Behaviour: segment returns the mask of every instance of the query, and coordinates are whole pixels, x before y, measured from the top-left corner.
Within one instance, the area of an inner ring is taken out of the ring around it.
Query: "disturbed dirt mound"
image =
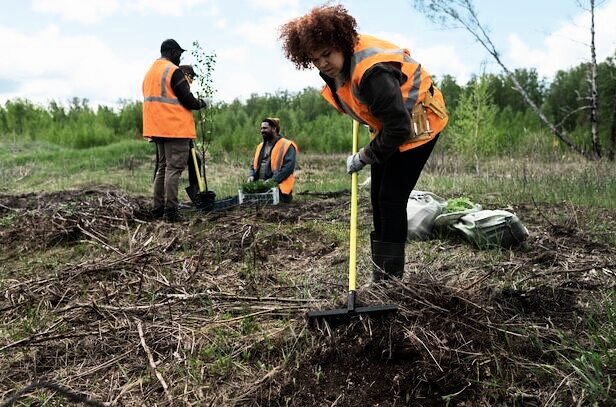
[[[362,405],[371,406],[413,405],[442,406],[444,396],[456,393],[469,387],[466,369],[439,352],[435,355],[440,359],[437,364],[426,352],[426,345],[435,350],[433,338],[424,338],[424,342],[414,334],[413,325],[422,321],[409,321],[402,310],[398,316],[387,316],[377,319],[355,317],[348,325],[334,330],[322,338],[322,342],[297,363],[297,367],[260,389],[259,395],[252,405],[290,406],[327,406],[331,405],[350,406]]]
[[[315,334],[322,336],[309,353],[263,385],[245,405],[298,406],[388,406],[485,405],[517,403],[521,405],[544,405],[546,401],[570,398],[565,389],[561,394],[548,389],[561,387],[565,376],[547,378],[538,373],[530,366],[548,366],[558,361],[559,355],[550,349],[563,341],[563,336],[585,336],[583,322],[590,310],[583,305],[594,304],[595,291],[614,287],[614,247],[594,239],[577,227],[552,223],[545,214],[563,209],[549,205],[545,209],[534,205],[519,210],[531,230],[531,238],[509,258],[484,269],[485,275],[461,282],[450,278],[452,274],[463,274],[464,262],[426,274],[406,276],[403,283],[363,293],[381,302],[399,304],[399,310],[395,317],[376,319],[354,317],[348,326],[334,328],[321,324]],[[499,274],[514,275],[516,280],[504,285],[486,284]],[[485,386],[501,375],[508,377],[511,385]],[[344,302],[339,302],[329,308],[345,308]],[[615,219],[607,212],[607,219]]]
[[[40,195],[0,196],[2,294],[0,306],[0,371],[5,372],[0,385],[0,401],[35,380],[49,380],[115,406],[168,405],[335,406],[540,405],[578,400],[581,394],[570,385],[570,373],[554,369],[543,375],[536,367],[555,364],[567,349],[563,338],[584,338],[585,319],[599,290],[614,288],[615,249],[589,233],[578,223],[561,223],[550,215],[561,210],[553,205],[521,205],[516,211],[532,234],[527,243],[512,250],[481,252],[460,241],[439,240],[408,244],[405,278],[384,286],[362,286],[357,297],[365,304],[394,303],[400,307],[396,314],[383,319],[355,318],[347,325],[307,328],[305,314],[307,310],[345,307],[346,298],[348,194],[315,196],[277,207],[246,207],[211,213],[189,212],[189,223],[170,224],[148,218],[149,199],[131,197],[115,190],[97,189]],[[359,284],[367,282],[370,271],[368,248],[360,244]],[[32,403],[55,394],[41,390],[27,400]],[[359,208],[364,222],[370,215],[367,204]],[[583,210],[575,213],[576,222],[583,222]],[[613,213],[606,211],[604,219],[614,219]]]
[[[546,286],[528,293],[508,291],[494,295],[486,292],[466,292],[449,288],[438,288],[441,282],[419,277],[413,281],[368,293],[381,301],[400,305],[397,314],[380,318],[351,318],[349,324],[336,328],[320,323],[315,332],[320,338],[310,352],[296,362],[295,366],[267,383],[247,405],[292,406],[397,406],[402,405],[425,406],[440,406],[449,401],[491,405],[503,400],[517,400],[531,404],[539,399],[539,394],[520,396],[507,393],[507,389],[485,389],[482,383],[491,380],[492,373],[500,369],[508,369],[511,380],[537,390],[543,385],[538,378],[529,378],[528,371],[515,367],[519,364],[543,364],[553,362],[553,356],[540,351],[536,344],[557,340],[556,331],[530,335],[519,327],[507,326],[505,320],[516,320],[515,325],[526,324],[531,327],[541,321],[558,319],[558,330],[569,331],[575,329],[575,315],[584,312],[577,307],[577,295],[571,294],[561,296],[558,291],[550,293]],[[502,334],[505,326],[517,337],[510,338]],[[533,301],[544,304],[539,308],[530,306]],[[345,304],[339,304],[334,308],[343,308]]]
[[[398,404],[403,405],[420,400],[426,405],[439,405],[443,402],[433,396],[456,391],[456,381],[445,380],[438,384],[432,366],[422,363],[421,350],[409,342],[400,322],[391,318],[371,322],[363,321],[371,326],[364,326],[362,322],[358,322],[337,332],[322,345],[316,348],[314,352],[299,362],[299,368],[286,378],[285,383],[277,386],[271,385],[262,389],[257,405],[283,406],[360,405],[373,406]]]
[[[86,190],[63,191],[38,195],[30,194],[15,196],[0,196],[0,216],[7,216],[9,221],[15,219],[19,220],[11,223],[11,228],[0,230],[0,238],[6,247],[19,247],[20,251],[29,249],[54,246],[60,244],[68,244],[88,237],[88,230],[95,230],[100,233],[99,238],[128,220],[141,219],[147,220],[149,216],[145,199],[135,199],[117,191],[92,189]]]

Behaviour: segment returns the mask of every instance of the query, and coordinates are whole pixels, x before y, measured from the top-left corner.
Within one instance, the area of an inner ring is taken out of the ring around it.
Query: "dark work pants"
[[[403,152],[396,152],[382,164],[371,164],[371,200],[373,211],[373,221],[375,234],[374,239],[385,242],[402,243],[406,242],[407,236],[407,220],[406,207],[411,192],[415,186],[422,171],[438,139],[438,135],[433,140],[419,147]]]
[[[153,207],[158,208],[162,207],[171,209],[175,209],[179,206],[178,194],[180,175],[186,166],[190,148],[190,139],[176,138],[169,138],[156,140],[158,162],[153,187]]]

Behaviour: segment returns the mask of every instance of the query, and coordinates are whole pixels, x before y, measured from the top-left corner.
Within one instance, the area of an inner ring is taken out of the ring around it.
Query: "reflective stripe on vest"
[[[196,138],[196,131],[192,111],[183,107],[171,88],[171,78],[178,67],[166,59],[157,59],[146,74],[143,83],[143,94],[144,98],[143,109],[143,136],[149,138],[153,137],[172,138]]]
[[[280,148],[276,149],[278,150],[276,155],[272,154],[272,158],[274,159],[272,166],[272,170],[275,171],[279,171],[282,166],[283,158],[291,144],[288,140],[284,139],[281,139],[279,143],[276,144],[281,144]]]
[[[399,64],[402,72],[408,78],[400,85],[403,101],[409,113],[415,105],[422,102],[432,83],[430,75],[410,55],[409,51],[386,41],[367,35],[360,35],[350,62],[350,77],[336,92],[340,105],[336,103],[331,90],[327,85],[323,88],[322,95],[331,105],[362,123],[367,125],[376,130],[375,133],[382,129],[382,123],[373,116],[369,110],[368,106],[359,93],[359,86],[364,75],[374,64],[391,62]],[[427,115],[432,131],[429,137],[407,141],[400,148],[401,152],[424,144],[430,140],[444,128],[447,122],[447,117],[441,117],[428,108]],[[434,100],[444,107],[442,95],[438,89],[434,87]]]

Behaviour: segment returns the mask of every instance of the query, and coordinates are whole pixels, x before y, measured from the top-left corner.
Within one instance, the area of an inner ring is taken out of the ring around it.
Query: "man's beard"
[[[263,141],[269,141],[273,139],[273,132],[262,132],[261,134],[263,138]]]

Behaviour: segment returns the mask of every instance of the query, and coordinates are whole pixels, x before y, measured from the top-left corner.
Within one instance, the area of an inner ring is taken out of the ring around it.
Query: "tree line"
[[[540,107],[549,120],[567,133],[574,142],[586,149],[591,149],[589,110],[580,108],[581,101],[589,91],[588,76],[590,64],[584,63],[570,69],[559,71],[549,83],[533,69],[517,69],[509,75],[485,73],[474,77],[465,84],[460,84],[450,75],[434,79],[443,92],[450,115],[450,121],[439,144],[439,148],[474,159],[488,156],[541,154],[558,156],[569,150],[532,111],[514,84],[516,80],[536,105]],[[249,153],[260,142],[259,127],[262,118],[271,116],[280,117],[283,134],[297,142],[301,151],[326,153],[348,152],[350,148],[350,126],[348,117],[339,114],[324,101],[317,89],[307,88],[299,92],[280,91],[273,94],[253,94],[244,101],[222,102],[213,105],[208,123],[204,126],[198,126],[198,139],[206,142],[211,153],[230,152]],[[105,106],[91,107],[86,99],[74,98],[65,105],[53,100],[44,106],[22,99],[8,100],[0,109],[0,141],[40,141],[78,149],[104,145],[129,139],[140,139],[142,130],[141,101],[122,100],[115,108]],[[616,58],[612,57],[597,65],[596,83],[598,99],[596,111],[597,135],[606,152],[605,156],[613,161],[616,144]]]
[[[601,138],[599,134],[599,125],[597,113],[599,103],[598,74],[598,67],[596,55],[596,45],[595,14],[598,3],[594,0],[588,0],[588,7],[578,0],[577,5],[588,13],[589,19],[589,62],[584,70],[585,87],[584,92],[577,94],[578,104],[575,109],[566,109],[566,117],[578,111],[587,111],[589,115],[590,140],[589,147],[585,140],[580,143],[567,131],[562,122],[555,122],[547,115],[542,107],[536,102],[518,79],[516,72],[511,70],[504,62],[499,51],[491,38],[489,29],[480,19],[473,0],[413,0],[412,4],[417,10],[428,18],[442,27],[459,28],[467,32],[494,60],[522,97],[525,103],[554,136],[570,149],[590,160],[600,159],[604,156],[614,161],[614,144],[616,140],[616,129],[612,128],[611,144],[605,155]]]

